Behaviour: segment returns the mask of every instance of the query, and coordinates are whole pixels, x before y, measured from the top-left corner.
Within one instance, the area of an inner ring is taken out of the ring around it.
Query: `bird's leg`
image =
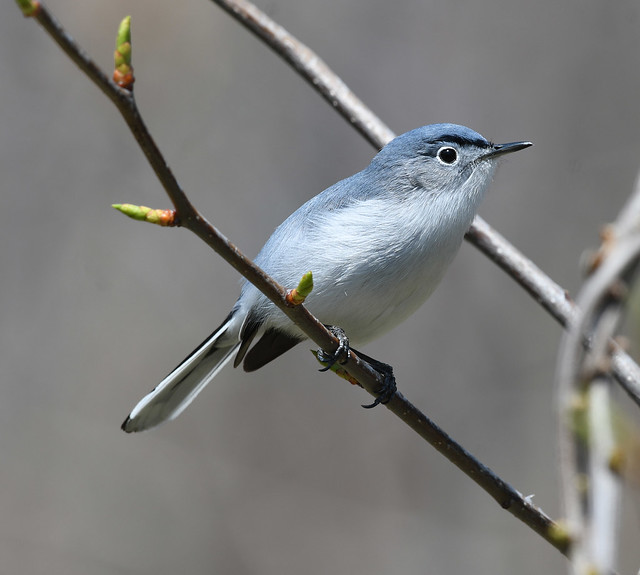
[[[385,404],[389,402],[395,393],[397,388],[392,366],[377,360],[354,349],[358,356],[372,367],[372,368],[383,376],[383,385],[379,394],[371,404],[361,406],[369,409],[381,404]],[[331,354],[327,353],[322,350],[318,350],[317,357],[320,362],[328,364],[325,367],[320,369],[321,372],[328,371],[337,362],[341,364],[346,363],[348,353],[350,349],[349,341],[343,329],[337,326],[324,325],[340,342],[339,346],[335,352]]]
[[[342,366],[346,361],[350,347],[348,338],[343,329],[337,326],[325,325],[325,326],[340,342],[338,347],[334,353],[330,354],[322,350],[318,350],[317,355],[318,360],[322,363],[327,363],[326,367],[320,369],[319,371],[324,372],[329,370],[338,361]]]
[[[395,377],[393,373],[393,369],[391,365],[381,362],[354,349],[353,350],[358,356],[360,358],[370,365],[374,370],[383,375],[383,385],[381,391],[375,399],[373,403],[366,405],[362,405],[363,408],[370,409],[380,404],[385,404],[389,402],[397,391],[397,387]]]

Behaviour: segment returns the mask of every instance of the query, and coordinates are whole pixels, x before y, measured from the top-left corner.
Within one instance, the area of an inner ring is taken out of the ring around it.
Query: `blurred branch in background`
[[[619,428],[612,396],[611,353],[619,353],[619,346],[610,345],[623,318],[627,296],[635,284],[640,260],[640,174],[634,190],[615,223],[604,229],[602,245],[590,262],[590,274],[577,297],[578,312],[569,325],[560,345],[557,373],[557,381],[560,427],[560,462],[564,505],[569,530],[574,540],[570,555],[576,574],[615,573],[618,554],[621,490],[620,473],[626,456],[615,431]]]

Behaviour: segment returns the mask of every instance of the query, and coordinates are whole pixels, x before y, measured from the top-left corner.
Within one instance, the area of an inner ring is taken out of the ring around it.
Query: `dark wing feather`
[[[268,329],[256,344],[246,354],[243,365],[244,370],[248,372],[255,371],[281,355],[303,340],[303,338],[295,337],[274,329]],[[254,333],[251,339],[253,339]]]

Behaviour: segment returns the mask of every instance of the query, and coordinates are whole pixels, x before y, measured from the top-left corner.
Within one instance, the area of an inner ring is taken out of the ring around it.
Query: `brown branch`
[[[301,305],[293,306],[287,303],[287,291],[245,257],[230,241],[216,230],[191,204],[176,180],[146,127],[138,111],[132,92],[121,88],[104,75],[55,20],[43,5],[32,15],[47,31],[63,50],[96,85],[114,102],[174,205],[176,210],[176,224],[189,229],[211,247],[273,302],[320,347],[331,352],[337,349],[338,342],[329,331]],[[396,393],[386,407],[396,415],[484,489],[504,508],[508,510],[564,554],[570,543],[557,524],[521,494],[472,456],[400,394]],[[302,73],[321,74],[325,81],[318,78],[313,82],[341,113],[373,143],[380,147],[393,135],[309,49],[298,42],[294,43],[283,29],[271,22],[272,47],[278,51],[279,41],[289,42],[289,55],[296,55],[303,48],[304,56],[298,69]],[[382,382],[378,373],[351,352],[346,368],[371,395],[377,395]],[[225,2],[226,10],[239,17],[231,6],[249,8],[251,30],[259,30],[258,21],[267,18],[246,2]]]
[[[394,133],[365,106],[334,72],[312,51],[247,0],[212,0],[246,27],[279,55],[322,95],[331,105],[373,145],[379,149],[394,137]],[[565,328],[578,311],[567,292],[542,271],[480,217],[476,216],[466,236],[467,239],[518,283]],[[632,397],[640,405],[640,367],[623,351],[618,349],[612,358],[612,374]]]
[[[317,54],[265,14],[256,6],[245,0],[212,0],[220,7],[232,16],[279,55],[319,92],[337,112],[341,114],[360,134],[374,146],[379,149],[395,137],[394,133],[366,106],[326,64]]]
[[[566,555],[571,544],[564,529],[530,501],[467,451],[436,424],[423,414],[397,391],[386,407],[400,418],[433,447],[481,487],[503,508],[527,525],[562,553]]]

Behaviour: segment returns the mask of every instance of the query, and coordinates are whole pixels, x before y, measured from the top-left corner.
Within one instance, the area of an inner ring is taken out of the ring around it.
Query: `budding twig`
[[[173,209],[154,209],[144,206],[139,206],[131,204],[112,204],[112,207],[133,219],[150,223],[165,227],[172,227],[177,225],[176,220],[176,211]]]
[[[297,287],[288,291],[285,298],[288,303],[293,306],[301,305],[312,291],[313,287],[313,276],[311,270],[302,277]]]

